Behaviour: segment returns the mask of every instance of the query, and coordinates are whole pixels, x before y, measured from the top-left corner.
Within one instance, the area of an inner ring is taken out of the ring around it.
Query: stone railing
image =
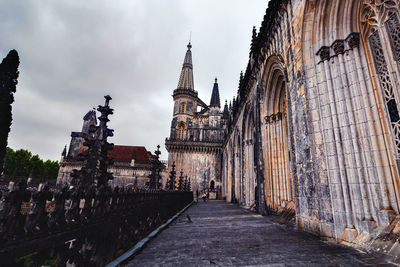
[[[44,265],[65,266],[67,262],[76,266],[103,266],[124,252],[154,229],[192,201],[192,192],[162,191],[143,191],[135,192],[130,189],[99,187],[93,186],[84,190],[70,188],[65,185],[51,190],[47,184],[42,184],[37,188],[26,188],[24,181],[17,184],[11,185],[9,189],[1,191],[0,210],[0,261],[2,266],[39,266]]]

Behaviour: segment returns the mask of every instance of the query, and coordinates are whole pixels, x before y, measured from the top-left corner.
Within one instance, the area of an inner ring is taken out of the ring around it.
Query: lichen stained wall
[[[287,1],[271,0],[260,30],[254,30],[247,69],[240,79],[238,95],[234,98],[227,129],[227,137],[223,145],[222,167],[223,193],[227,201],[236,202],[246,207],[251,207],[254,200],[256,210],[263,214],[292,214],[300,228],[340,241],[363,242],[393,228],[399,213],[400,115],[400,96],[398,55],[400,54],[398,33],[400,29],[399,1],[351,0],[339,1]]]
[[[176,185],[180,175],[180,171],[183,170],[183,176],[188,176],[191,180],[191,190],[195,193],[197,191],[202,192],[205,188],[209,188],[212,180],[214,182],[216,187],[221,187],[221,181],[220,179],[221,175],[221,153],[191,152],[180,152],[170,151],[169,154],[168,161],[171,167],[173,162],[175,162],[176,168]]]

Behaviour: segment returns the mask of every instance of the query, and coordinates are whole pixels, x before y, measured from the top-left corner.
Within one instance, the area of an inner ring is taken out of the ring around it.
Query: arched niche
[[[262,134],[262,140],[264,164],[265,190],[265,196],[267,204],[272,210],[277,210],[281,207],[285,207],[290,201],[293,201],[293,185],[291,171],[289,144],[287,102],[287,83],[282,59],[277,56],[272,56],[267,60],[265,70],[264,68],[263,83],[265,86],[263,93],[263,100],[261,112],[263,121]]]

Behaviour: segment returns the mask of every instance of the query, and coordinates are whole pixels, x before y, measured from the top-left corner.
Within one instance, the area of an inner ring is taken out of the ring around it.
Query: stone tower
[[[216,78],[213,87],[210,105],[205,104],[198,96],[198,92],[194,90],[193,68],[192,59],[191,44],[188,45],[177,88],[173,92],[174,107],[171,128],[170,137],[166,139],[166,148],[169,153],[168,163],[171,170],[174,161],[178,170],[183,170],[184,174],[191,178],[192,191],[196,192],[209,191],[217,193],[221,186],[221,151],[224,133],[225,123],[220,107],[220,100],[218,84]]]

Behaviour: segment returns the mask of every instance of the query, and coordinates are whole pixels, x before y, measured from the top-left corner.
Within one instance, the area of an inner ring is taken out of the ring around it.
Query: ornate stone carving
[[[394,58],[396,61],[400,61],[400,21],[398,12],[389,12],[389,16],[388,19],[385,24],[386,26],[391,45],[393,53]]]
[[[351,48],[349,49],[353,49],[359,47],[360,43],[360,33],[352,32],[354,33],[352,33],[346,38],[346,42],[347,42],[349,47]]]
[[[344,40],[337,40],[332,44],[332,48],[335,53],[335,55],[343,54],[345,49],[344,42]]]
[[[392,131],[398,154],[400,156],[400,117],[399,112],[397,106],[397,102],[395,97],[393,85],[389,72],[385,58],[382,44],[377,30],[369,37],[369,42],[371,47],[371,51],[374,58],[375,66],[376,70],[383,92],[392,127]]]
[[[372,32],[370,28],[382,27],[388,18],[389,14],[388,14],[390,10],[399,10],[399,0],[364,0],[364,5],[363,9],[361,13],[361,20],[365,25],[365,32],[369,33],[368,36]]]
[[[276,120],[278,121],[282,119],[283,115],[283,113],[282,112],[278,112],[276,115]]]
[[[320,48],[320,49],[317,53],[318,56],[320,56],[321,61],[329,60],[330,56],[330,47],[324,46]]]

